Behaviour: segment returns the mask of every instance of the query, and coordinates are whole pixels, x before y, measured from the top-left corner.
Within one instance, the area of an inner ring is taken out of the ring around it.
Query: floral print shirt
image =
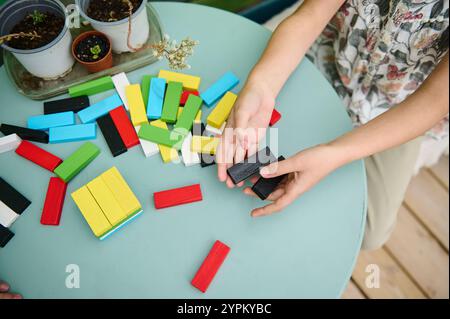
[[[341,8],[309,51],[308,56],[321,70],[332,84],[347,106],[350,115],[356,125],[364,124],[404,100],[417,89],[430,74],[448,51],[449,43],[449,0],[348,0]],[[449,122],[448,117],[427,134],[436,138],[448,137]]]

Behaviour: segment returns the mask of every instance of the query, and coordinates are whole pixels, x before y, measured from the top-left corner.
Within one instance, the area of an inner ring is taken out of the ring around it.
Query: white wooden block
[[[155,155],[159,153],[160,152],[159,149],[158,144],[142,139],[140,139],[140,143],[144,153],[147,158]],[[140,128],[140,126],[136,126],[135,129],[137,133],[139,132]]]
[[[123,72],[112,76],[112,80],[114,84],[115,88],[121,99],[124,104],[124,107],[128,110],[129,110],[128,101],[125,93],[125,89],[130,83],[125,73]]]
[[[193,137],[191,132],[189,134],[185,139],[182,145],[181,152],[183,161],[186,167],[192,166],[195,165],[200,164],[200,157],[198,153],[195,153],[191,151],[191,146]]]
[[[17,219],[19,216],[18,214],[14,212],[14,211],[1,201],[0,202],[0,224],[5,227],[9,228]]]
[[[211,135],[216,136],[220,136],[222,135],[226,125],[226,123],[225,121],[220,129],[218,129],[212,126],[208,125],[207,124],[205,130],[206,134],[206,135],[211,136]]]
[[[6,152],[8,152],[14,150],[19,146],[22,141],[20,137],[16,134],[12,134],[0,138],[0,154]]]

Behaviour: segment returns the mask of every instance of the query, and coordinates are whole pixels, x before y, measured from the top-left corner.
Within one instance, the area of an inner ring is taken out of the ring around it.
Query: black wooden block
[[[215,155],[205,154],[198,154],[200,155],[201,163],[201,167],[203,168],[211,166],[216,164],[215,159]]]
[[[76,113],[88,107],[90,103],[88,96],[78,96],[80,97],[68,98],[59,100],[44,102],[44,114],[49,114],[72,111]]]
[[[114,123],[110,114],[107,114],[102,117],[96,120],[101,130],[111,152],[114,157],[118,156],[128,151]]]
[[[266,200],[268,196],[272,193],[281,182],[288,174],[272,178],[265,178],[261,177],[253,186],[252,189],[254,193],[258,195],[260,199],[265,200]],[[282,161],[285,159],[282,155],[278,158],[278,162]]]
[[[276,161],[276,159],[271,152],[269,147],[266,147],[255,154],[249,157],[242,162],[234,165],[227,170],[227,173],[235,185],[258,173],[260,168]]]
[[[0,223],[0,246],[1,248],[5,247],[8,242],[14,237],[14,233],[7,228],[3,226]]]
[[[5,124],[1,124],[0,126],[0,130],[4,135],[17,134],[21,139],[26,140],[48,144],[49,138],[48,134],[47,133],[43,131],[26,128],[13,125]]]
[[[0,176],[0,200],[15,212],[20,215],[24,212],[27,207],[31,204],[31,202],[3,179]]]
[[[204,123],[194,123],[192,128],[191,131],[193,136],[203,136],[205,130],[205,126]]]

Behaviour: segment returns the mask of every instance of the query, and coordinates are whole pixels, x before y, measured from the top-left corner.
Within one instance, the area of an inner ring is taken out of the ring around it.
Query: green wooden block
[[[73,178],[94,160],[99,154],[100,150],[97,146],[90,142],[86,142],[66,159],[55,169],[54,173],[65,182],[69,182]]]
[[[155,77],[155,76],[148,75],[144,75],[141,82],[141,89],[145,107],[146,107],[147,110],[149,94],[151,79]]]
[[[69,88],[69,95],[72,97],[76,97],[84,95],[88,95],[88,96],[96,94],[113,89],[114,89],[114,85],[111,76],[107,76],[92,81],[86,82],[82,84]]]
[[[178,133],[154,126],[149,124],[145,124],[141,126],[138,134],[139,138],[158,144],[173,148],[180,150],[184,137]]]
[[[169,82],[167,86],[166,94],[163,106],[161,120],[167,123],[172,124],[176,122],[177,118],[177,114],[183,89],[183,84],[178,82]]]
[[[187,135],[191,130],[195,119],[201,107],[202,103],[202,98],[194,95],[190,95],[176,124],[174,127],[174,131],[178,133],[183,135]]]

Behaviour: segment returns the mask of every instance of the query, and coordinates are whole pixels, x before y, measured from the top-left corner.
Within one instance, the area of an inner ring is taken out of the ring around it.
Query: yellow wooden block
[[[164,163],[167,163],[179,160],[178,150],[162,145],[158,145],[161,155],[162,158]],[[151,125],[168,130],[168,127],[166,123],[160,120],[158,120],[150,122]]]
[[[194,123],[201,123],[202,119],[202,112],[200,109],[199,112],[198,112],[196,117],[194,121]]]
[[[212,126],[219,129],[228,118],[237,98],[237,95],[231,92],[227,92],[225,95],[210,114],[207,119],[207,123]]]
[[[142,98],[141,88],[139,84],[134,84],[126,87],[125,92],[129,107],[130,114],[131,116],[131,120],[134,126],[138,126],[148,122],[147,118],[146,109],[144,103],[143,96]]]
[[[101,177],[112,193],[125,213],[130,216],[141,210],[142,210],[142,206],[129,186],[116,167],[112,167],[112,168],[102,174]]]
[[[93,196],[108,220],[113,226],[117,225],[127,218],[127,215],[118,202],[109,188],[101,177],[97,177],[86,185]]]
[[[113,227],[109,222],[93,196],[85,185],[79,189],[71,194],[74,201],[80,210],[86,221],[89,225],[96,237],[100,237],[107,232]]]
[[[194,153],[198,153],[215,155],[219,142],[219,138],[214,137],[198,136],[193,136],[191,147],[191,151]]]
[[[159,73],[158,77],[161,78],[166,79],[167,82],[179,82],[183,83],[183,87],[188,90],[198,90],[200,86],[201,81],[200,77],[173,72],[171,71],[161,70]]]
[[[178,109],[177,116],[177,121],[179,119],[183,110],[183,107],[179,107]]]

